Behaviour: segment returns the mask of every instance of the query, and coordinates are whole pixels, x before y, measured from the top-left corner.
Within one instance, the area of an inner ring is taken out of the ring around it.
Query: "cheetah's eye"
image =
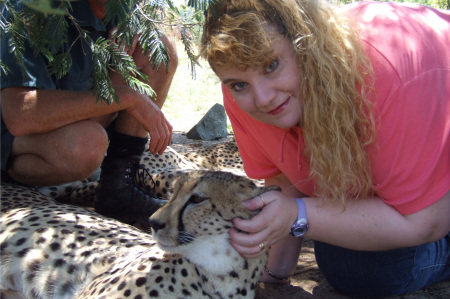
[[[191,195],[190,199],[189,197],[189,202],[191,203],[198,204],[202,202],[207,200],[208,198],[203,197],[196,195]]]

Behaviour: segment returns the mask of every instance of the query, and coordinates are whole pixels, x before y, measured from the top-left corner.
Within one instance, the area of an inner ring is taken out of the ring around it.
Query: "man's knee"
[[[163,33],[161,36],[162,43],[163,42],[167,49],[169,60],[169,62],[168,75],[172,77],[174,75],[178,65],[178,56],[176,46],[176,44],[165,35]]]
[[[150,85],[156,94],[156,98],[154,99],[158,107],[161,108],[164,104],[174,76],[178,65],[178,57],[175,43],[170,40],[166,35],[162,34],[160,37],[162,41],[166,47],[169,60],[167,65],[164,64],[164,61],[161,65],[154,67],[152,59],[153,58],[145,56],[146,62],[141,71],[148,76]],[[138,61],[142,61],[141,58],[143,57],[137,57]],[[138,64],[135,58],[136,66]]]
[[[59,155],[62,160],[57,167],[59,168],[59,172],[76,179],[86,178],[98,168],[103,160],[108,146],[108,137],[106,132],[101,125],[93,121],[86,121],[78,125],[68,137],[67,143],[58,150],[60,150]]]
[[[100,124],[97,128],[88,130],[82,133],[80,131],[79,142],[73,144],[72,153],[76,160],[83,162],[82,164],[89,168],[98,167],[102,161],[106,152],[108,145],[108,136],[106,132]]]
[[[144,51],[142,46],[138,45],[132,56],[137,67],[141,68],[142,72],[149,76],[149,80],[156,75],[160,75],[156,77],[163,78],[167,77],[170,78],[174,75],[178,64],[178,58],[176,44],[169,38],[165,34],[161,34],[160,38],[162,42],[166,48],[169,61],[169,65],[165,65],[163,61],[160,65],[155,67],[154,63],[153,58],[148,55],[151,54],[147,51]]]
[[[8,173],[17,181],[22,183],[36,185],[47,185],[58,184],[81,179],[86,178],[99,167],[105,155],[108,143],[108,137],[106,131],[98,122],[90,120],[85,120],[68,125],[47,133],[18,137],[14,142],[10,158],[7,162]]]

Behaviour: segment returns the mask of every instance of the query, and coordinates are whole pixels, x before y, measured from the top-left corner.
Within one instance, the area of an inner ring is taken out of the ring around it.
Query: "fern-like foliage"
[[[149,85],[142,82],[148,81],[147,76],[139,71],[136,67],[134,60],[116,43],[111,43],[108,39],[100,38],[93,42],[91,40],[91,48],[93,49],[94,73],[92,80],[92,87],[97,96],[98,100],[103,99],[109,104],[114,101],[118,102],[118,98],[113,89],[109,76],[109,71],[112,70],[118,72],[123,76],[124,80],[129,86],[138,91],[151,97],[155,94]]]
[[[203,12],[210,5],[216,6],[221,0],[189,0],[188,6],[195,11],[191,14],[186,14],[180,17],[180,13],[171,0],[107,0],[106,5],[106,15],[105,22],[117,21],[117,28],[112,37],[113,42],[105,39],[92,40],[88,32],[79,29],[79,38],[84,39],[91,48],[93,54],[94,68],[92,75],[92,88],[98,99],[110,103],[118,100],[109,77],[110,70],[120,73],[128,85],[139,92],[154,97],[154,92],[148,84],[148,78],[138,70],[133,60],[124,50],[131,45],[135,36],[139,34],[139,41],[150,60],[154,68],[159,68],[163,63],[167,71],[170,63],[168,52],[160,37],[161,32],[168,28],[177,28],[191,63],[192,75],[197,64],[191,31],[193,27],[201,25]],[[7,34],[8,49],[12,53],[25,79],[26,75],[23,58],[26,40],[30,43],[35,55],[43,55],[48,62],[47,66],[50,73],[58,78],[64,77],[73,64],[69,54],[58,52],[62,44],[67,43],[66,32],[69,21],[77,24],[77,20],[71,15],[71,9],[70,0],[0,0],[2,8],[7,10],[12,17],[8,20],[0,16],[1,35]],[[0,70],[2,75],[8,75],[8,69],[0,59]]]
[[[9,69],[4,63],[0,61],[0,69],[1,73],[6,74],[4,75],[8,75]]]
[[[118,46],[113,44],[102,38],[99,38],[96,42],[91,41],[91,47],[93,55],[94,69],[92,77],[92,87],[94,91],[97,96],[97,100],[103,99],[106,103],[110,104],[114,101],[118,101],[118,98],[114,91],[109,74],[109,70],[108,66],[111,59],[111,52],[117,50]]]
[[[189,0],[188,2],[188,6],[194,7],[194,8],[199,10],[204,11],[210,7],[213,14],[218,12],[219,11],[218,7],[219,9],[220,2],[225,1],[227,0]]]
[[[1,6],[5,5],[5,9],[9,11],[11,15],[12,22],[5,22],[2,17],[0,25],[1,23],[1,33],[3,35],[9,32],[8,41],[10,52],[12,52],[17,63],[21,70],[23,76],[26,77],[28,76],[25,70],[23,58],[25,49],[26,30],[26,26],[20,15],[11,4],[7,2]]]

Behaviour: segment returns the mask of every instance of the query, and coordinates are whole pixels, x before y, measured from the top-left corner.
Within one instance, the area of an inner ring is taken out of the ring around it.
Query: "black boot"
[[[140,156],[133,156],[121,158],[111,157],[106,156],[102,164],[99,184],[96,192],[95,201],[95,211],[105,216],[110,217],[129,224],[137,222],[148,228],[148,219],[153,213],[168,201],[155,197],[153,190],[143,181],[147,178],[151,179],[151,175],[144,168],[140,166]]]

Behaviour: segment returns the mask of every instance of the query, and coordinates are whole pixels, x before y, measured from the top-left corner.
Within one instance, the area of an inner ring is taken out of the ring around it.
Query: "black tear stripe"
[[[182,215],[183,217],[184,212],[189,204],[188,200],[181,209],[180,209],[178,217],[178,230],[179,232],[184,231],[184,224],[182,220]]]
[[[189,201],[186,201],[186,202],[182,208],[180,209],[178,217],[178,231],[180,232],[184,231],[185,226],[184,225],[183,220],[182,222],[182,217],[188,205],[190,204]],[[192,190],[195,189],[198,183],[193,186]]]

